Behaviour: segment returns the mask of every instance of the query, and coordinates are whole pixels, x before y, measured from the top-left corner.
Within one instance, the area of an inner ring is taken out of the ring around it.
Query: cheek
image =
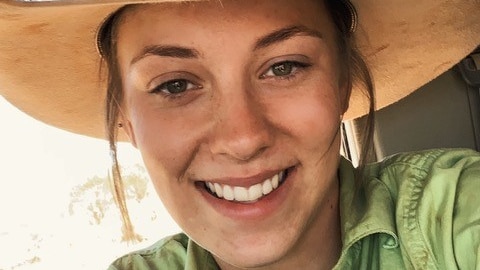
[[[184,116],[180,116],[173,112],[168,113],[153,106],[151,98],[145,99],[135,97],[129,99],[129,115],[132,128],[136,138],[137,146],[142,155],[146,167],[148,171],[153,184],[160,198],[174,219],[184,228],[192,219],[199,219],[196,216],[198,205],[192,204],[189,195],[194,192],[195,186],[189,181],[183,179],[183,174],[188,167],[192,157],[196,151],[197,143],[202,129],[199,118],[205,117],[197,112],[194,119]]]
[[[341,107],[337,87],[317,83],[305,87],[297,91],[299,94],[291,96],[281,102],[271,114],[277,120],[275,120],[288,134],[297,139],[296,143],[299,143],[303,149],[316,152],[320,151],[325,152],[334,139],[338,131],[341,121],[340,117],[341,113]]]
[[[137,146],[140,151],[147,167],[156,168],[149,172],[155,172],[160,170],[167,179],[178,179],[182,174],[188,165],[189,158],[194,152],[202,130],[200,118],[204,116],[197,114],[192,114],[187,111],[177,112],[174,110],[163,110],[156,107],[153,103],[155,99],[150,96],[146,98],[136,97],[129,99],[129,117],[135,137]],[[191,115],[194,115],[193,120]]]

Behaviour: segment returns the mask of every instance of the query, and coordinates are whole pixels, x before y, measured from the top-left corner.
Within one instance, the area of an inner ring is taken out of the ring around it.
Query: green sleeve
[[[382,164],[382,181],[387,184],[396,204],[396,227],[404,262],[416,269],[480,269],[480,153],[471,150],[459,149],[437,149],[428,151],[398,155]]]
[[[472,155],[463,159],[462,163],[463,169],[458,182],[456,196],[456,201],[453,213],[453,238],[454,254],[459,269],[480,269],[480,157]]]

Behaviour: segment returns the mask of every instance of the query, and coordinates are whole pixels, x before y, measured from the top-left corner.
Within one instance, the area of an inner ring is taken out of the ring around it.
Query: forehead
[[[143,46],[158,42],[160,39],[169,42],[179,42],[186,45],[194,45],[195,41],[205,40],[209,38],[219,41],[226,38],[237,37],[241,43],[247,43],[249,37],[256,38],[273,30],[293,25],[301,25],[321,32],[326,36],[331,32],[333,27],[322,0],[219,0],[217,1],[178,2],[170,2],[155,4],[141,4],[128,7],[122,15],[117,36],[120,46],[133,43]]]
[[[273,25],[284,24],[297,24],[304,25],[309,27],[322,28],[330,26],[329,17],[325,9],[323,0],[209,0],[190,2],[192,1],[169,2],[153,4],[143,4],[133,5],[128,8],[122,16],[122,28],[135,25],[147,26],[164,29],[170,29],[174,31],[183,27],[207,27],[218,31],[223,26],[230,32],[236,30],[231,27],[240,26],[249,26],[256,29]]]
[[[222,1],[173,2],[155,4],[143,4],[131,6],[122,14],[122,19],[117,34],[118,46],[117,44],[118,59],[122,64],[131,61],[144,48],[152,45],[161,44],[197,48],[201,54],[205,51],[231,55],[241,51],[251,49],[256,40],[276,30],[292,26],[298,26],[318,32],[333,46],[333,24],[326,10],[322,0],[224,0]],[[218,48],[217,44],[224,44],[231,48]]]

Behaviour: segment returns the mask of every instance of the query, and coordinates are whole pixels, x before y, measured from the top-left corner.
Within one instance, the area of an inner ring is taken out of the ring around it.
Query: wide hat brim
[[[104,71],[99,71],[101,60],[96,48],[96,32],[106,17],[120,7],[136,1],[65,1],[66,5],[58,5],[33,2],[24,5],[16,1],[0,0],[0,94],[24,112],[43,122],[72,132],[105,139],[104,117],[105,81]],[[450,68],[480,44],[480,0],[386,0],[380,2],[376,0],[351,0],[358,12],[359,24],[355,34],[360,49],[372,71],[377,97],[377,110],[397,101]],[[368,101],[359,89],[354,87],[346,119],[355,118],[367,113]],[[167,2],[163,1],[142,1],[143,2]]]

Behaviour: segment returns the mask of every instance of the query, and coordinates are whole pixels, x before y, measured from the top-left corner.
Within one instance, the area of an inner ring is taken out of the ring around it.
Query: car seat
[[[435,148],[469,148],[480,151],[480,47],[454,67],[400,101],[378,111],[376,115],[376,125],[374,137],[374,155],[373,160],[380,160],[387,156],[400,152],[420,150]],[[348,152],[346,156],[351,158],[354,164],[358,161],[359,137],[366,117],[362,117],[345,123],[344,130],[344,151]]]

